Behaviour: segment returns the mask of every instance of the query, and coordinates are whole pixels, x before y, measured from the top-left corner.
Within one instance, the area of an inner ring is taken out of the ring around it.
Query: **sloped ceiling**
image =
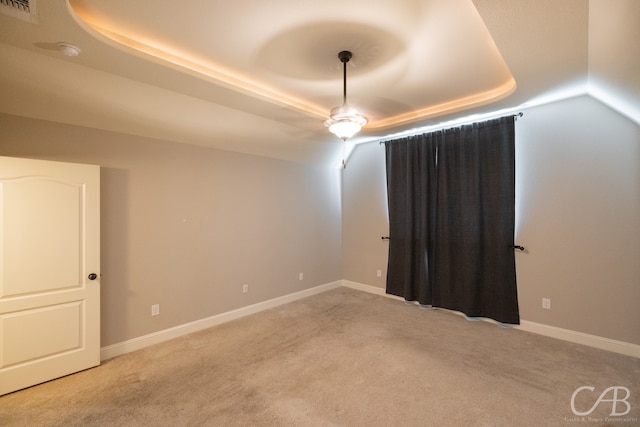
[[[353,141],[362,141],[471,114],[498,110],[588,92],[640,123],[639,39],[640,3],[634,0],[401,0],[393,1],[279,0],[209,1],[205,0],[136,2],[121,0],[34,0],[34,23],[0,13],[0,49],[3,71],[0,75],[0,112],[319,165],[335,165],[342,153],[341,143],[322,125],[332,107],[342,104],[342,66],[336,54],[345,49],[355,53],[348,69],[348,101],[369,118],[369,124]],[[78,57],[65,57],[58,49],[58,42],[71,42],[82,50]]]

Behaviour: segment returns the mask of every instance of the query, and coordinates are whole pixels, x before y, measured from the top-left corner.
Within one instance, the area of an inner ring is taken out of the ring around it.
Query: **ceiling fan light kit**
[[[332,108],[329,119],[324,122],[331,132],[344,141],[350,138],[361,130],[366,124],[367,120],[364,116],[360,115],[356,109],[347,104],[347,64],[352,57],[351,51],[341,51],[337,56],[343,64],[343,105]]]

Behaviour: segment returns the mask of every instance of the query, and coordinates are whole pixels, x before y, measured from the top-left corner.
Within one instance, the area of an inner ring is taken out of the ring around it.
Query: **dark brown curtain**
[[[515,135],[514,116],[494,120],[397,140],[385,142],[390,230],[387,293],[404,297],[408,301],[460,311],[471,317],[488,317],[503,323],[519,324],[514,252],[515,190]]]

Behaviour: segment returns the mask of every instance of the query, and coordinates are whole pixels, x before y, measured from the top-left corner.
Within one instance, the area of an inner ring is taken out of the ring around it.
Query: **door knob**
[[[90,280],[94,280],[98,277],[97,274],[93,273],[92,273],[88,275],[88,279]]]

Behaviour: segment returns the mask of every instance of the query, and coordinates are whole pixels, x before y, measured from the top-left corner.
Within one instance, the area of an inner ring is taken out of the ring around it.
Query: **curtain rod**
[[[440,130],[454,128],[482,121],[486,121],[502,117],[507,117],[510,115],[495,114],[484,117],[477,117],[473,119],[465,120],[458,122],[454,120],[439,125],[435,125],[432,127],[425,127],[410,131],[403,132],[385,137],[379,138],[378,141],[380,145],[388,141],[417,135],[425,133],[428,133]],[[524,117],[524,112],[519,112],[511,115],[517,121],[518,117]]]

